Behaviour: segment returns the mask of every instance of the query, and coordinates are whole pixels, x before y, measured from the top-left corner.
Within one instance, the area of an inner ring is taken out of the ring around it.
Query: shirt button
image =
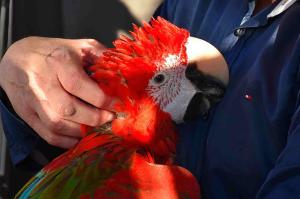
[[[240,37],[244,35],[245,35],[246,31],[246,29],[242,28],[238,28],[240,29],[236,29],[234,32],[234,35],[238,37]]]

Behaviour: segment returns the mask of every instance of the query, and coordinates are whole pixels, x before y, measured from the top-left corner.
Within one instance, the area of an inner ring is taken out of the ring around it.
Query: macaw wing
[[[136,153],[131,157],[130,168],[122,169],[115,173],[106,181],[104,185],[95,190],[94,195],[86,195],[82,196],[82,199],[88,199],[92,198],[101,199],[200,199],[200,189],[196,179],[191,173],[182,167],[170,165],[162,165],[150,163],[146,160],[146,158],[138,153]]]
[[[150,163],[148,158],[124,145],[119,138],[109,135],[90,134],[73,149],[58,157],[31,179],[17,195],[16,198],[47,199],[51,199],[55,198],[60,199],[76,198],[85,199],[91,198],[102,199],[168,199],[172,198],[187,199],[200,199],[200,191],[197,181],[190,172],[183,168],[177,166],[165,165],[161,165]],[[95,146],[95,139],[99,143]]]
[[[88,194],[93,194],[93,191],[104,185],[105,181],[118,171],[124,169],[129,168],[131,157],[134,153],[134,150],[127,147],[122,143],[120,139],[112,135],[101,135],[97,132],[86,137],[73,149],[66,152],[54,160],[31,179],[20,191],[15,198],[39,198],[48,199],[59,198],[63,199],[72,198],[80,198],[81,195]]]

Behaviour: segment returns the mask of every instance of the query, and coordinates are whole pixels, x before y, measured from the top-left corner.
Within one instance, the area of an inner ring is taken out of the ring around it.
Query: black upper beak
[[[209,109],[215,104],[220,101],[223,96],[225,92],[225,85],[219,80],[212,76],[205,74],[197,69],[197,68],[196,64],[189,64],[185,72],[186,78],[190,80],[195,86],[198,90],[198,91],[194,96],[190,102],[187,108],[186,112],[184,116],[184,121],[186,121],[194,119],[200,116],[201,117],[206,117],[208,114]]]

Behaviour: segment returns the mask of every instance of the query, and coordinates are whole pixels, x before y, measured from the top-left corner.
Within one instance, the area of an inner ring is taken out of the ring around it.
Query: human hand
[[[69,148],[75,145],[79,141],[80,137],[79,123],[94,126],[100,125],[112,119],[114,114],[109,112],[113,99],[105,95],[95,82],[88,77],[83,68],[83,59],[87,53],[95,56],[100,54],[106,48],[95,40],[89,39],[73,40],[65,39],[34,37],[29,37],[14,43],[7,51],[0,63],[0,84],[6,93],[16,113],[27,123],[45,140],[52,145],[64,148]]]

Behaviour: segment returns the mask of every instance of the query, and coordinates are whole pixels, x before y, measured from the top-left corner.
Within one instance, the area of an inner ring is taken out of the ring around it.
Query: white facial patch
[[[149,93],[160,107],[164,111],[170,114],[173,120],[177,123],[183,122],[184,115],[191,100],[197,91],[196,87],[185,77],[185,71],[187,66],[181,65],[180,61],[178,56],[174,55],[170,55],[165,58],[164,66],[158,66],[158,69],[154,76],[149,82],[147,89]]]
[[[165,69],[171,68],[177,65],[175,64],[178,64],[178,60],[180,58],[176,55],[169,55],[167,58],[166,56],[164,68]]]
[[[180,83],[180,88],[179,92],[175,98],[163,109],[166,112],[170,113],[171,116],[174,122],[175,121],[177,123],[182,123],[183,121],[184,116],[187,110],[189,104],[192,99],[197,92],[197,91],[194,85],[184,76],[183,76],[182,80]]]

